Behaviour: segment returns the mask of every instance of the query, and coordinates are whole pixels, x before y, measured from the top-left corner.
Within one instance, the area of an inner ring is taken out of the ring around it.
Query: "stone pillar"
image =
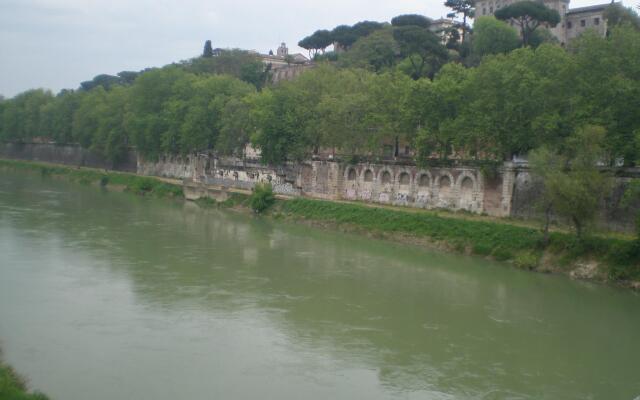
[[[328,162],[328,198],[336,200],[341,198],[341,176],[342,176],[340,167],[338,163],[334,162]]]
[[[515,168],[512,162],[505,162],[503,165],[503,177],[502,188],[501,211],[501,217],[509,217],[511,213],[511,209],[515,179]]]
[[[476,168],[475,170],[477,182],[477,189],[475,197],[475,201],[476,205],[474,212],[478,213],[482,213],[484,209],[484,197],[485,193],[484,188],[484,175],[480,169]]]

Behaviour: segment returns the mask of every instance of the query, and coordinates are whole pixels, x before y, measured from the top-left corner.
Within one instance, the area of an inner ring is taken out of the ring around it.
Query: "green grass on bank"
[[[199,199],[195,200],[195,203],[204,208],[211,208],[215,207],[220,208],[248,208],[250,196],[245,194],[239,193],[229,193],[227,199],[223,201],[217,201],[213,199],[204,197]]]
[[[368,232],[384,234],[389,233],[404,234],[446,244],[457,251],[492,257],[502,261],[510,261],[521,268],[536,269],[540,266],[544,254],[548,253],[554,256],[561,267],[570,267],[573,263],[583,260],[595,260],[606,266],[608,278],[616,281],[631,280],[640,280],[640,242],[615,238],[592,237],[579,241],[573,234],[556,232],[552,233],[549,245],[545,247],[543,243],[543,235],[540,230],[491,221],[477,221],[443,217],[429,213],[419,213],[368,207],[363,205],[349,204],[307,199],[296,199],[281,203],[280,211],[287,215],[317,221],[321,221],[343,225]]]
[[[0,400],[48,400],[48,397],[40,393],[29,393],[26,386],[24,379],[17,374],[12,368],[5,364],[0,359]]]
[[[72,181],[85,184],[98,184],[102,186],[114,185],[122,187],[127,191],[142,195],[152,195],[158,197],[183,197],[182,187],[153,178],[138,176],[134,174],[116,172],[112,171],[102,171],[94,169],[81,168],[44,164],[24,161],[4,160],[0,160],[0,168],[15,170],[21,170],[37,172],[44,176],[63,176]]]

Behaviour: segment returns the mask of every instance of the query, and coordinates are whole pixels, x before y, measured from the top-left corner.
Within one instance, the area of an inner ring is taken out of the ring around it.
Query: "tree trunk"
[[[576,217],[572,217],[572,220],[575,226],[576,230],[576,235],[579,240],[582,240],[583,232],[583,227],[581,221],[579,221]]]
[[[463,14],[463,21],[462,34],[462,38],[461,42],[463,43],[465,42],[466,34],[466,24],[467,14],[465,11]]]
[[[543,241],[544,247],[548,247],[550,239],[549,236],[549,230],[551,214],[552,206],[548,204],[545,210],[545,223],[544,228]]]
[[[399,137],[397,136],[395,136],[395,144],[394,157],[397,158],[399,154]]]

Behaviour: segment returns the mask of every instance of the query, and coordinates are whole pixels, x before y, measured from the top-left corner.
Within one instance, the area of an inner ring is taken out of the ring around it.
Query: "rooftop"
[[[569,9],[566,14],[568,15],[571,14],[584,13],[589,12],[600,11],[605,9],[611,5],[613,3],[607,3],[603,4],[595,5]]]

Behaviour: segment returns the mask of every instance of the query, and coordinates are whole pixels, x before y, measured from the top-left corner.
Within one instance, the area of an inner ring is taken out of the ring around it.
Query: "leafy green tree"
[[[433,82],[424,79],[413,82],[407,96],[404,108],[404,115],[405,131],[413,130],[417,133],[414,143],[417,153],[417,162],[424,165],[432,156],[436,155],[441,159],[447,159],[456,143],[461,147],[470,145],[466,142],[455,143],[456,140],[462,140],[458,132],[463,132],[456,125],[456,120],[466,100],[464,90],[469,78],[469,71],[459,64],[447,64],[438,74]]]
[[[3,140],[8,141],[27,141],[36,137],[48,137],[50,132],[43,132],[43,115],[42,111],[48,103],[53,102],[53,96],[51,92],[40,89],[26,91],[20,94],[5,103],[2,117],[3,135]]]
[[[492,54],[505,54],[519,47],[520,43],[520,39],[516,30],[507,24],[494,18],[489,16],[480,17],[475,20],[473,37],[472,41],[473,51],[477,56],[481,57]]]
[[[400,141],[412,142],[415,131],[407,128],[403,116],[406,96],[411,84],[410,78],[403,74],[388,72],[386,73],[372,75],[368,90],[368,95],[371,100],[371,110],[367,116],[367,122],[372,136],[370,140],[372,150],[381,149],[384,144],[391,144],[394,148],[394,156],[398,155],[398,146]]]
[[[352,26],[352,30],[358,39],[359,38],[367,36],[375,31],[383,28],[386,24],[378,22],[372,21],[362,21],[357,23]]]
[[[547,147],[543,147],[535,151],[532,158],[532,166],[534,173],[541,177],[544,189],[544,196],[557,214],[571,221],[575,228],[578,238],[582,240],[589,224],[595,219],[601,202],[610,189],[609,177],[597,167],[604,157],[604,149],[602,145],[605,139],[605,133],[604,128],[595,126],[587,126],[577,131],[569,140],[564,152],[558,153],[551,150]]]
[[[174,84],[187,73],[178,67],[168,67],[147,72],[139,77],[131,88],[130,103],[131,112],[127,119],[126,124],[129,131],[132,143],[142,155],[151,158],[157,158],[163,153],[163,149],[173,148],[177,150],[177,137],[172,145],[162,144],[162,136],[169,128],[170,121],[165,111],[165,103],[172,97]]]
[[[627,184],[623,198],[621,204],[623,207],[629,209],[635,205],[636,209],[635,222],[634,220],[636,231],[636,242],[640,245],[640,180],[636,179]]]
[[[520,28],[520,33],[522,40],[523,46],[529,46],[532,34],[539,27],[543,25],[554,27],[560,22],[560,16],[557,11],[549,8],[540,2],[525,0],[527,1],[519,1],[499,9],[494,13],[495,17],[500,20],[512,22]]]
[[[90,132],[91,138],[89,147],[93,150],[101,154],[114,165],[123,160],[127,153],[128,147],[128,136],[125,124],[125,118],[128,108],[128,99],[129,91],[122,86],[118,86],[107,92],[101,93],[98,98],[100,102],[96,108],[90,111],[95,112],[96,125],[93,132]]]
[[[130,71],[122,71],[117,74],[117,75],[120,79],[120,84],[125,85],[131,85],[140,74],[140,72]]]
[[[400,53],[400,49],[398,44],[393,37],[393,31],[390,27],[384,29],[378,30],[365,37],[358,39],[348,52],[345,53],[339,60],[339,64],[343,67],[357,67],[370,69],[376,72],[380,72],[394,66]]]
[[[596,124],[604,126],[607,132],[606,148],[612,165],[622,163],[626,166],[634,166],[640,159],[640,141],[636,133],[640,130],[640,115],[637,111],[640,107],[640,64],[636,62],[640,57],[640,32],[627,25],[612,28],[609,37],[604,38],[592,32],[586,32],[574,41],[571,45],[576,65],[575,83],[571,92],[575,94],[574,112],[580,124]]]
[[[265,89],[255,102],[251,117],[256,123],[257,130],[251,139],[252,144],[262,151],[261,161],[266,164],[277,165],[289,160],[302,160],[308,156],[312,143],[305,134],[305,123],[312,112],[305,107],[303,96],[300,92],[296,91],[290,83],[286,82],[273,89]]]
[[[482,152],[495,158],[509,160],[514,154],[525,154],[530,150],[546,143],[555,143],[570,134],[574,126],[574,110],[572,103],[575,81],[575,64],[569,55],[559,46],[544,45],[535,50],[528,48],[518,49],[508,54],[488,57],[476,68],[470,71],[469,81],[465,88],[465,103],[458,122],[460,127],[469,141],[482,143]]]
[[[311,35],[301,40],[298,44],[301,47],[309,51],[310,57],[316,55],[320,52],[325,53],[325,49],[333,43],[333,38],[331,32],[327,30],[318,30]]]
[[[41,131],[48,132],[48,136],[59,143],[73,143],[72,125],[75,112],[79,109],[81,94],[72,90],[62,90],[52,101],[43,106],[42,110]]]
[[[427,29],[413,25],[408,26],[401,26],[394,28],[393,34],[400,47],[400,52],[402,56],[408,59],[411,70],[410,76],[414,79],[418,79],[426,75],[431,79],[440,67],[445,63],[448,57],[447,49],[440,43],[440,38]]]
[[[341,70],[336,72],[335,80],[327,91],[321,98],[316,108],[318,115],[318,129],[317,134],[320,141],[317,145],[332,149],[333,153],[340,152],[350,155],[367,153],[373,146],[373,137],[368,116],[372,113],[372,98],[369,94],[369,87],[372,74],[361,70]],[[344,132],[351,132],[346,136]]]
[[[359,38],[357,34],[351,26],[345,25],[341,25],[336,27],[331,31],[331,35],[334,42],[336,44],[344,50],[348,50]]]
[[[406,15],[401,15],[393,18],[391,21],[392,26],[396,27],[405,26],[416,26],[427,29],[431,26],[431,20],[424,16],[416,14],[408,14]]]
[[[453,16],[461,14],[463,19],[461,26],[462,32],[462,42],[465,42],[468,31],[467,19],[475,17],[475,0],[446,0],[444,4],[447,7],[452,9],[453,13],[452,13],[447,16]]]
[[[218,56],[209,58],[199,57],[191,59],[182,63],[181,66],[185,71],[197,74],[226,74],[252,84],[257,88],[261,89],[269,79],[270,69],[264,65],[258,56],[243,50],[223,50]]]
[[[632,8],[623,6],[622,3],[613,3],[607,7],[604,12],[604,18],[607,22],[607,35],[611,33],[611,28],[618,26],[627,24],[640,31],[640,17]]]
[[[251,112],[256,96],[251,95],[243,97],[233,97],[226,103],[222,110],[220,118],[220,133],[217,139],[216,146],[217,151],[221,154],[228,155],[244,156],[244,148],[250,142],[251,136],[256,130],[255,126],[251,118]]]
[[[214,56],[213,51],[211,40],[206,40],[203,51],[202,57],[206,58],[210,58]]]
[[[82,90],[89,91],[96,87],[101,86],[106,90],[108,90],[112,87],[121,83],[121,79],[117,76],[110,75],[106,74],[96,75],[91,81],[85,81],[81,83],[80,88]]]

